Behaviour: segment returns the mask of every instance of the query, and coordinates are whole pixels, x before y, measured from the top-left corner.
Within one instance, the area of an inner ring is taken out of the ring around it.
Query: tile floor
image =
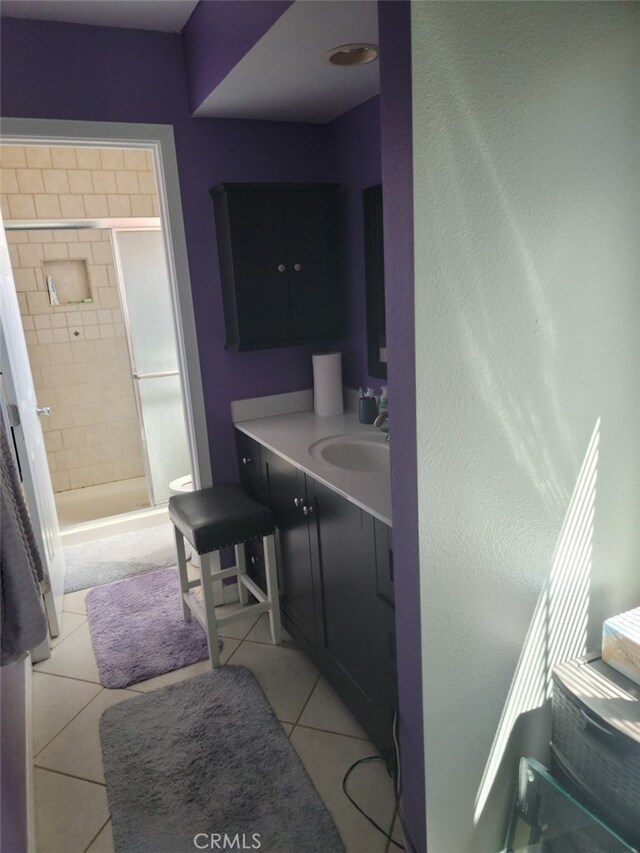
[[[37,847],[38,853],[113,853],[113,839],[102,766],[98,729],[100,716],[107,706],[208,670],[207,661],[119,690],[108,690],[100,686],[87,623],[86,590],[65,595],[63,629],[49,660],[36,664],[33,675],[34,735]],[[221,629],[224,638],[223,663],[243,664],[253,671],[307,771],[333,817],[349,853],[385,853],[396,849],[357,812],[342,792],[343,774],[356,759],[376,753],[363,731],[309,659],[288,638],[281,648],[270,645],[267,616],[238,621]],[[380,761],[361,765],[350,777],[350,793],[372,817],[399,841],[403,835],[394,814],[393,784]]]

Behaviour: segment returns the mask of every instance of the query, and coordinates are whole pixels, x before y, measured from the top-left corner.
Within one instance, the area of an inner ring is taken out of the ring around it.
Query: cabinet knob
[[[294,506],[297,507],[302,507],[304,503],[304,497],[300,498],[296,497],[295,499],[294,497]]]
[[[242,457],[242,462],[245,466],[251,463],[251,458],[249,457]]]
[[[258,564],[258,559],[255,555],[250,558],[250,562],[252,566],[254,566]]]
[[[294,270],[297,272],[301,271],[302,267],[303,266],[299,263],[295,263],[297,264],[294,264]]]
[[[303,508],[303,513],[306,517],[307,516],[313,513],[313,506],[311,505],[305,505]]]
[[[277,270],[281,273],[285,272],[286,270],[286,266],[283,264],[279,264],[277,268]]]

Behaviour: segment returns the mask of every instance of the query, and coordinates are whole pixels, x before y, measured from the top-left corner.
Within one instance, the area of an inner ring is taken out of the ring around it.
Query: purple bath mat
[[[87,596],[87,604],[90,630],[102,685],[108,688],[121,688],[208,659],[206,634],[194,617],[191,622],[184,622],[177,568],[169,568],[93,588]]]

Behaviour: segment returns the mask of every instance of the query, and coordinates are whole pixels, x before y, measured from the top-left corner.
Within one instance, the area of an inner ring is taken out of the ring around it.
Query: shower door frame
[[[129,148],[150,150],[153,158],[160,212],[160,226],[163,238],[168,269],[179,365],[184,405],[185,422],[194,486],[200,488],[213,485],[206,417],[188,261],[173,128],[167,125],[72,121],[64,120],[7,118],[2,120],[1,141],[6,144],[108,148]]]
[[[115,274],[121,309],[123,317],[133,384],[133,392],[139,425],[147,489],[151,506],[164,505],[166,501],[156,501],[144,418],[144,412],[139,381],[145,378],[163,377],[175,375],[179,376],[183,410],[185,409],[184,380],[180,367],[174,371],[165,371],[154,375],[139,374],[137,366],[131,328],[125,279],[119,247],[117,241],[117,234],[124,232],[145,232],[154,231],[162,233],[162,224],[159,218],[154,221],[132,219],[126,224],[116,224],[107,226],[109,231],[114,260]]]

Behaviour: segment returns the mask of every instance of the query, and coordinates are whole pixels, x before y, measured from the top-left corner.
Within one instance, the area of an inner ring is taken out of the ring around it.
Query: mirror
[[[368,356],[368,371],[370,376],[387,379],[387,361],[386,338],[384,270],[382,186],[377,185],[363,190],[364,214],[366,296]]]

